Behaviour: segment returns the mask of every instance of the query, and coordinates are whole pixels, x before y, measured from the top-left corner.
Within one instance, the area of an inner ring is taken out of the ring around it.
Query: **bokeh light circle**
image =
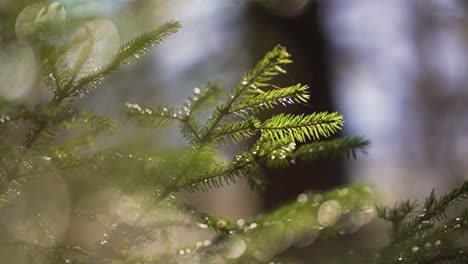
[[[0,96],[10,100],[18,99],[26,95],[31,91],[37,80],[38,70],[38,66],[35,55],[32,48],[26,43],[13,43],[0,49]]]
[[[230,239],[223,243],[223,247],[221,251],[221,255],[228,259],[236,259],[242,256],[245,252],[247,248],[247,246],[244,240],[238,237],[232,237],[234,238]]]
[[[25,184],[22,189],[18,191],[18,196],[10,205],[6,207],[0,216],[0,222],[9,232],[15,239],[26,243],[43,247],[52,247],[60,243],[65,237],[69,228],[70,218],[70,201],[68,189],[66,184],[62,177],[54,174],[43,175],[39,178],[34,177],[30,177]]]
[[[318,223],[323,226],[327,227],[328,226],[334,225],[338,221],[342,214],[342,209],[341,205],[338,201],[334,200],[328,200],[321,205],[318,210],[317,217]]]
[[[81,72],[78,76],[78,78],[85,76],[106,65],[110,62],[114,55],[118,50],[120,46],[120,37],[117,29],[115,25],[111,20],[103,19],[96,19],[85,23],[71,36],[70,40],[80,40],[80,43],[73,48],[66,56],[66,62],[71,69],[78,60],[84,46],[92,43],[93,52],[92,53],[87,60]]]

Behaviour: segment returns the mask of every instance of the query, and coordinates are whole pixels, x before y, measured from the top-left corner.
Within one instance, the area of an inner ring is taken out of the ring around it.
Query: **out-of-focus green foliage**
[[[354,233],[375,217],[374,196],[370,188],[362,185],[344,187],[325,193],[301,193],[294,201],[266,214],[248,219],[235,220],[206,214],[176,199],[174,195],[181,190],[204,191],[233,183],[244,177],[252,189],[261,190],[267,180],[263,171],[267,168],[281,168],[294,165],[298,160],[305,161],[333,157],[355,157],[367,147],[369,142],[359,136],[319,141],[337,132],[343,126],[343,117],[337,113],[314,113],[307,115],[277,114],[267,118],[257,115],[262,111],[307,101],[310,96],[306,85],[293,85],[281,88],[272,84],[273,77],[286,72],[285,66],[293,61],[284,47],[278,46],[269,52],[229,90],[218,82],[194,89],[194,93],[182,106],[147,106],[131,103],[125,105],[129,122],[121,125],[109,118],[93,114],[81,108],[79,102],[96,89],[106,76],[143,55],[153,46],[181,28],[178,21],[169,21],[152,31],[139,35],[117,49],[103,66],[92,68],[98,36],[92,27],[79,27],[94,18],[69,19],[67,13],[73,13],[73,5],[39,2],[18,11],[16,26],[17,37],[32,46],[40,67],[39,85],[47,87],[50,92],[49,102],[33,104],[0,97],[0,261],[10,263],[274,263],[300,263],[300,259],[281,253],[291,247],[308,247],[316,241],[328,241]],[[434,263],[465,260],[465,254],[451,233],[461,234],[465,226],[463,218],[449,219],[445,229],[433,229],[434,225],[425,225],[426,221],[443,220],[448,205],[465,197],[467,191],[464,187],[438,199],[433,194],[427,200],[425,213],[408,222],[404,221],[415,208],[413,203],[405,203],[395,209],[379,209],[380,217],[390,221],[393,225],[390,245],[367,252],[360,259],[385,263],[415,260],[419,263]],[[157,138],[161,128],[176,122],[187,145],[172,149],[138,149],[125,142],[113,147],[99,146],[99,137],[112,137],[114,132],[133,121],[152,127]],[[220,147],[231,142],[236,143],[248,138],[256,141],[227,161],[220,152]],[[207,230],[211,238],[191,244],[180,241],[176,231]],[[416,243],[430,242],[437,238],[435,242],[426,247],[437,247],[440,251],[432,251],[429,257]],[[412,255],[405,253],[411,244]],[[354,260],[343,258],[343,264]],[[200,116],[208,113],[206,121]],[[143,252],[150,245],[151,251]]]

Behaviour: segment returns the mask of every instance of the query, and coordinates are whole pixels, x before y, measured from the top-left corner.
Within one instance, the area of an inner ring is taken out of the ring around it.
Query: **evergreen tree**
[[[294,201],[268,213],[245,220],[208,215],[174,197],[178,191],[200,192],[234,183],[244,177],[252,190],[260,192],[267,181],[263,173],[266,168],[279,169],[294,165],[298,160],[307,161],[323,158],[357,157],[370,143],[361,137],[329,138],[343,127],[343,117],[337,113],[320,112],[307,115],[277,114],[268,116],[269,110],[306,102],[310,97],[307,85],[295,84],[280,89],[271,83],[275,76],[286,73],[285,66],[293,61],[284,47],[278,46],[270,51],[229,90],[216,81],[194,90],[194,94],[182,106],[150,106],[128,103],[124,106],[129,120],[155,129],[177,123],[188,147],[169,150],[136,149],[125,146],[96,148],[99,135],[111,136],[122,125],[109,118],[93,114],[81,108],[79,102],[98,88],[105,77],[144,54],[180,28],[180,22],[170,21],[151,31],[138,36],[121,46],[107,65],[90,71],[87,66],[93,56],[96,37],[91,31],[72,39],[70,34],[82,21],[67,21],[64,5],[39,3],[20,18],[29,21],[28,28],[17,30],[18,38],[30,42],[41,62],[41,83],[51,91],[50,102],[33,104],[0,98],[0,207],[2,222],[0,242],[2,256],[11,263],[307,263],[313,262],[282,252],[291,247],[308,247],[317,240],[335,241],[355,232],[378,216],[392,225],[388,243],[353,255],[339,254],[338,263],[467,263],[467,254],[461,240],[468,223],[466,210],[456,217],[447,217],[446,210],[453,204],[466,198],[468,190],[467,184],[439,198],[432,193],[418,212],[416,202],[403,202],[394,208],[374,207],[375,197],[370,187],[363,185],[348,186],[325,193],[303,193]],[[70,191],[70,204],[63,207],[73,223],[80,219],[86,219],[100,226],[99,239],[86,244],[78,242],[73,232],[87,232],[73,225],[67,225],[60,231],[47,204],[24,210],[26,200],[43,199],[35,194],[34,187],[50,184],[50,198],[58,197],[57,184],[65,185]],[[111,189],[122,199],[133,197],[124,212],[86,206],[79,202],[99,191]],[[215,238],[181,246],[175,240],[174,228],[209,230]],[[227,161],[220,153],[220,146],[251,139],[251,144]],[[160,248],[148,256],[138,251],[151,243],[157,243]],[[77,57],[70,66],[67,56],[74,48],[79,50]],[[11,228],[10,222],[21,222],[20,227]],[[207,113],[209,117],[204,121],[200,116]],[[23,212],[21,219],[16,217],[18,211]],[[19,135],[23,138],[19,141],[14,140]]]

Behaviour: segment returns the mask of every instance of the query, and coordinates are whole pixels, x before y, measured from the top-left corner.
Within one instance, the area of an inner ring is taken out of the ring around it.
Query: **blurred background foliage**
[[[229,87],[268,50],[278,43],[285,45],[294,57],[295,63],[288,67],[288,75],[277,81],[278,88],[294,82],[311,85],[311,100],[308,106],[300,105],[293,112],[331,111],[339,110],[347,121],[344,133],[366,135],[373,143],[368,155],[357,161],[320,161],[270,173],[268,189],[260,195],[249,192],[244,183],[201,194],[179,194],[204,211],[236,218],[245,218],[289,201],[305,190],[323,190],[347,183],[364,181],[373,183],[385,202],[389,203],[406,198],[421,198],[436,185],[439,192],[444,192],[467,178],[468,133],[467,129],[468,71],[468,3],[462,0],[260,0],[256,1],[174,0],[64,0],[59,2],[75,11],[66,13],[67,19],[81,20],[96,17],[86,26],[98,32],[101,37],[98,41],[94,68],[102,66],[121,43],[170,19],[182,21],[183,29],[145,57],[106,80],[104,88],[82,103],[93,112],[121,119],[122,105],[127,102],[178,104],[197,87],[210,80],[221,80]],[[21,40],[26,21],[18,21],[20,12],[37,1],[21,0],[0,0],[0,95],[9,99],[43,103],[51,95],[37,83],[40,70],[34,54],[34,44]],[[99,146],[126,145],[130,148],[173,147],[183,143],[176,133],[159,133],[154,136],[154,131],[126,125],[115,137],[100,139]],[[327,252],[322,244],[316,252]],[[226,148],[227,156],[235,150]]]

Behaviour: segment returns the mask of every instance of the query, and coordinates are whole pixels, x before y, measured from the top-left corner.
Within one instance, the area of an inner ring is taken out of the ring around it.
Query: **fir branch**
[[[179,187],[176,189],[184,189],[190,192],[207,191],[214,188],[219,188],[224,186],[224,184],[228,185],[236,183],[237,172],[232,169],[228,166],[223,167],[217,168],[194,177],[193,176],[187,179],[180,183]]]
[[[177,112],[180,117],[181,124],[180,128],[183,136],[189,143],[197,145],[201,142],[202,125],[200,121],[196,118],[195,114],[200,113],[213,104],[218,102],[222,94],[224,93],[221,84],[218,82],[214,82],[208,84],[204,89],[194,88],[194,96],[190,97],[186,102]]]
[[[211,104],[218,101],[219,97],[222,93],[221,87],[219,83],[209,83],[205,89],[195,88],[194,92],[195,96],[189,98],[185,104],[180,108],[157,106],[156,108],[150,107],[143,107],[136,104],[127,103],[127,116],[132,119],[136,119],[143,124],[155,127],[168,125],[173,121],[179,121],[182,134],[190,143],[197,144],[201,141],[201,122],[196,118],[195,114],[202,111]]]
[[[38,112],[34,110],[27,104],[23,102],[11,102],[0,96],[0,128],[2,127],[6,128],[10,127],[13,122],[24,120],[34,120],[39,118]]]
[[[423,241],[423,242],[413,239],[408,243],[401,247],[396,249],[388,255],[386,254],[382,255],[378,263],[410,264],[417,263],[424,264],[467,263],[468,259],[467,249],[458,245],[458,242],[448,237],[444,237],[443,239],[439,239],[432,241],[432,243]]]
[[[24,185],[26,181],[26,177],[18,177],[17,179],[9,180],[4,186],[2,182],[2,186],[4,188],[1,190],[0,199],[0,208],[2,208],[10,203],[21,194],[23,185]]]
[[[247,184],[250,190],[259,193],[265,190],[266,186],[268,183],[268,179],[267,179],[265,174],[264,169],[258,161],[249,164],[244,167],[240,172],[247,180]]]
[[[93,54],[94,50],[95,38],[92,32],[87,31],[86,33],[87,33],[86,41],[81,48],[80,52],[79,52],[76,60],[75,63],[70,71],[70,77],[67,84],[65,85],[64,90],[68,90],[75,81],[78,76],[86,67],[85,67],[88,61]],[[60,92],[60,89],[58,89],[58,92]]]
[[[269,81],[275,76],[286,71],[280,67],[291,62],[290,57],[285,48],[277,45],[272,51],[268,52],[262,60],[257,64],[255,68],[247,73],[244,77],[233,89],[232,93],[225,104],[218,106],[213,113],[203,130],[202,142],[208,141],[210,140],[215,129],[219,124],[223,117],[229,114],[233,106],[248,89],[257,89],[261,87],[267,86]]]
[[[420,217],[424,220],[433,219],[438,220],[447,218],[445,212],[448,207],[465,199],[468,197],[468,180],[459,188],[457,188],[450,192],[438,198],[435,194],[435,191],[433,190],[425,202],[423,212],[424,216]]]
[[[47,124],[48,122],[41,120],[42,121],[38,121],[31,126],[27,133],[23,144],[25,148],[26,149],[30,149],[41,134],[43,130],[47,127]],[[47,132],[46,135],[48,134]]]
[[[51,146],[55,142],[60,131],[59,127],[55,125],[48,125],[47,123],[43,123],[43,125],[41,124],[37,127],[33,128],[32,133],[34,134],[28,134],[26,137],[26,141],[25,145],[26,149],[31,149],[40,152],[45,150]]]
[[[215,83],[210,83],[203,90],[199,88],[195,88],[194,91],[195,95],[189,98],[184,105],[177,110],[177,114],[179,117],[180,127],[182,134],[187,141],[192,144],[197,145],[201,143],[202,124],[195,115],[203,111],[211,105],[218,102],[221,95],[223,94],[221,84],[217,82]]]
[[[431,233],[432,236],[437,235],[435,236],[442,234],[450,234],[452,238],[461,238],[464,234],[464,233],[468,231],[468,208],[465,208],[462,213],[450,219],[449,219]]]
[[[196,145],[200,143],[201,137],[200,139],[201,129],[202,126],[199,120],[192,114],[189,115],[187,115],[180,120],[181,124],[180,126],[181,132],[185,139],[190,143]]]
[[[81,157],[69,154],[65,154],[65,153],[62,149],[59,155],[55,155],[51,160],[51,164],[54,168],[64,170],[64,169],[68,169],[80,167],[87,165],[94,164],[98,155],[94,155],[92,154],[84,156]]]
[[[159,106],[155,107],[143,106],[143,107],[137,104],[126,103],[127,111],[127,117],[131,119],[137,120],[140,124],[148,125],[154,127],[166,126],[170,125],[174,121],[182,121],[184,117],[177,114],[177,110],[173,107],[169,107]]]
[[[138,58],[145,53],[149,51],[152,46],[162,43],[164,38],[172,34],[177,32],[181,27],[180,22],[172,20],[163,24],[153,31],[142,34],[131,40],[122,46],[116,54],[110,64],[106,67],[105,71],[108,72],[116,70],[120,65],[124,64],[128,64],[133,57]]]
[[[378,209],[379,217],[392,223],[391,241],[387,247],[382,249],[378,263],[419,263],[423,264],[434,263],[466,263],[468,255],[467,250],[463,247],[460,239],[468,229],[468,223],[466,220],[468,216],[468,211],[466,208],[460,215],[451,218],[444,222],[439,221],[448,217],[444,214],[450,206],[464,199],[466,195],[467,187],[467,181],[462,186],[438,198],[433,191],[426,200],[422,212],[416,213],[416,202],[404,202],[390,209],[383,207]]]
[[[297,158],[294,154],[294,151],[297,145],[293,142],[287,144],[272,144],[268,147],[268,151],[263,155],[259,155],[262,161],[266,166],[266,167],[275,169],[288,167],[296,162]],[[260,153],[265,151],[260,148]]]
[[[65,87],[65,82],[69,77],[69,72],[62,60],[62,56],[67,52],[67,49],[63,47],[56,47],[48,45],[44,45],[39,51],[39,55],[41,63],[44,78],[46,83],[50,90],[52,90],[57,96],[57,91],[61,90]]]
[[[256,132],[256,127],[260,126],[260,121],[252,116],[248,120],[236,122],[230,122],[223,126],[217,127],[214,132],[212,138],[213,141],[216,142],[218,141],[225,142],[226,138],[227,138],[234,142],[254,136]]]
[[[75,137],[68,138],[68,139],[53,147],[48,151],[43,153],[45,158],[51,160],[52,166],[56,168],[63,169],[82,166],[89,164],[96,164],[96,160],[104,160],[103,156],[100,152],[94,153],[89,153],[88,147],[95,146],[95,142],[97,134],[92,131],[88,133],[82,133]]]
[[[166,184],[164,192],[160,196],[160,200],[164,199],[170,194],[188,186],[192,184],[190,179],[197,179],[200,171],[210,170],[218,167],[224,162],[219,159],[218,154],[218,150],[213,147],[209,145],[204,144],[198,147],[190,149],[180,158],[178,162],[177,175],[174,176],[170,183]]]
[[[220,82],[211,82],[201,89],[199,88],[194,88],[194,96],[190,97],[181,109],[188,115],[194,113],[199,113],[203,111],[208,107],[213,104],[218,103],[220,98],[224,94],[224,90]]]
[[[400,229],[398,233],[395,238],[394,243],[401,241],[416,234],[420,234],[433,226],[425,224],[447,218],[446,217],[446,210],[452,205],[468,197],[468,180],[459,188],[455,189],[447,194],[444,195],[439,198],[436,196],[434,191],[432,191],[428,198],[427,197],[424,205],[424,209],[415,217],[409,223],[405,223]]]
[[[88,165],[98,165],[102,167],[106,163],[116,162],[121,163],[125,161],[130,161],[135,163],[140,162],[146,162],[144,170],[149,171],[151,167],[157,167],[164,160],[160,154],[152,153],[147,153],[133,152],[131,153],[114,150],[104,149],[106,150],[97,151],[93,153],[86,153],[82,154],[78,153],[80,149],[79,146],[74,146],[74,141],[69,141],[51,149],[50,153],[49,153],[52,164],[55,168],[62,169],[68,169]],[[87,143],[85,138],[82,143],[78,141],[76,145],[82,145]],[[74,140],[82,139],[80,136]]]
[[[321,137],[328,137],[340,130],[343,123],[342,116],[335,112],[334,113],[321,112],[308,115],[302,115],[279,114],[265,121],[258,129],[262,130],[262,135],[265,137],[284,142],[294,141],[305,142],[308,140],[315,140]]]
[[[299,103],[303,103],[307,102],[310,97],[308,90],[310,88],[306,85],[297,84],[293,86],[287,87],[280,89],[276,89],[264,92],[257,93],[253,93],[242,97],[242,101],[240,101],[233,105],[229,112],[230,114],[235,113],[252,112],[256,114],[262,110],[272,109],[276,106],[281,104],[285,106],[288,104]]]
[[[203,170],[199,173],[193,175],[193,176],[185,178],[183,182],[181,182],[178,188],[179,189],[183,188],[191,192],[200,191],[207,191],[214,188],[219,188],[228,185],[235,184],[239,178],[243,177],[247,178],[247,182],[251,190],[257,191],[257,192],[262,190],[266,182],[264,178],[264,174],[260,167],[258,161],[250,151],[247,151],[235,156],[233,160],[229,163],[221,163],[213,168],[207,170]]]
[[[177,32],[181,25],[178,21],[173,20],[163,24],[155,30],[138,36],[122,46],[114,56],[110,63],[101,69],[97,69],[94,73],[82,78],[66,92],[63,97],[72,96],[77,96],[80,94],[87,93],[95,88],[102,80],[108,74],[118,69],[121,65],[129,63],[132,58],[140,58],[140,56],[148,51],[154,45],[162,43],[163,38],[173,33]]]
[[[361,137],[342,137],[344,138],[335,139],[328,141],[319,141],[310,143],[303,145],[294,153],[294,157],[299,158],[305,160],[314,160],[318,158],[326,157],[327,158],[332,157],[336,157],[357,158],[357,154],[360,152],[365,154],[370,142]]]
[[[258,191],[262,189],[266,182],[261,171],[261,167],[278,168],[288,167],[298,159],[302,159],[307,160],[337,155],[352,155],[346,153],[352,153],[361,150],[367,146],[368,142],[358,137],[351,137],[349,138],[339,139],[328,142],[316,142],[303,146],[295,151],[295,144],[273,143],[268,144],[263,141],[249,150],[235,156],[231,163],[225,165],[212,170],[203,172],[193,178],[187,179],[180,188],[185,188],[190,191],[206,191],[213,188],[216,188],[235,183],[238,178],[243,177],[247,178],[248,183],[252,190]],[[311,153],[307,150],[314,149],[320,149],[321,147],[325,148],[316,153]],[[243,122],[234,123],[234,127],[239,127],[246,124]],[[337,152],[332,153],[333,149]]]
[[[252,191],[259,192],[264,189],[266,182],[264,175],[260,168],[252,162],[252,164],[243,167],[237,166],[225,166],[201,173],[197,176],[187,179],[179,185],[181,186],[176,189],[184,189],[190,192],[196,192],[201,191],[206,192],[212,189],[219,188],[230,185],[235,184],[240,178],[245,177],[247,180],[247,184]]]
[[[42,135],[46,136],[50,135],[49,140],[45,139],[45,141],[51,142],[55,134],[57,134],[58,130],[57,124],[69,118],[73,115],[72,107],[74,106],[76,101],[72,98],[66,98],[59,102],[55,100],[55,98],[44,107],[37,107],[35,110],[36,113],[32,114],[32,124],[28,130],[22,144],[23,144],[24,148],[23,150],[24,154],[33,146],[38,138]]]
[[[401,223],[409,216],[414,213],[417,207],[417,201],[405,201],[392,208],[384,207],[377,207],[378,216],[382,219],[388,221],[392,224],[392,231],[390,234],[392,241],[396,240],[398,235]]]
[[[116,125],[111,119],[96,115],[91,114],[85,111],[80,111],[74,115],[69,119],[66,120],[59,125],[62,126],[67,130],[79,128],[83,130],[87,133],[92,135],[96,135],[104,131],[112,131],[116,129]]]
[[[24,160],[30,150],[34,147],[34,151],[39,152],[46,149],[53,143],[59,131],[57,124],[58,123],[66,119],[70,114],[70,108],[74,101],[73,99],[66,99],[59,102],[55,100],[55,98],[44,108],[38,108],[39,115],[36,118],[32,119],[32,124],[26,133],[26,135],[22,142],[21,154],[19,160],[22,162],[18,162],[13,170],[11,170],[10,176],[10,180],[15,180],[18,176],[18,172],[20,169],[20,165]],[[59,104],[63,101],[65,102],[61,105]]]

